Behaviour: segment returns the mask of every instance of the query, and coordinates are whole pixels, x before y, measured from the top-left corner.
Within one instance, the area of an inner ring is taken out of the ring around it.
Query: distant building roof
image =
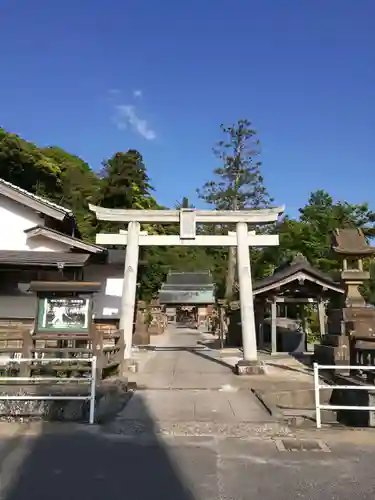
[[[215,286],[213,282],[211,273],[207,271],[208,272],[189,272],[185,273],[181,272],[170,272],[167,277],[166,282],[163,284],[159,293],[159,297],[160,303],[167,304],[211,304],[215,302]]]
[[[192,285],[209,285],[213,286],[213,282],[211,273],[207,271],[208,272],[170,272],[167,277],[166,282],[167,285],[179,286]]]
[[[37,211],[56,219],[62,220],[66,217],[74,217],[73,213],[71,210],[59,205],[44,198],[29,192],[5,180],[0,178],[0,194],[1,194],[11,199]]]

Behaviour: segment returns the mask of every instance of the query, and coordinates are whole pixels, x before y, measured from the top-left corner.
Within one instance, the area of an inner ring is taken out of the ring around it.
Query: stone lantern
[[[370,276],[369,272],[363,270],[363,260],[371,257],[375,254],[375,249],[369,245],[362,231],[359,229],[336,229],[334,233],[334,242],[333,249],[340,257],[342,261],[342,267],[341,278],[346,290],[345,307],[366,307],[365,301],[360,292],[360,287],[365,281],[369,280]]]
[[[365,301],[360,292],[360,288],[370,277],[369,272],[365,271],[363,265],[363,260],[373,257],[375,249],[369,245],[362,231],[355,228],[334,230],[332,250],[341,258],[341,279],[345,289],[345,303],[340,307],[331,310],[328,315],[328,334],[324,336],[321,345],[316,347],[315,358],[320,364],[338,364],[342,365],[359,364],[364,352],[375,349],[375,309],[366,305]]]

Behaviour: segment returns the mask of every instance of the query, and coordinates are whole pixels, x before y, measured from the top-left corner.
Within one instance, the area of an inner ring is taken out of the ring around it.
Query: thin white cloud
[[[137,89],[133,91],[133,97],[136,98],[142,98],[143,96],[143,91],[141,89]]]
[[[115,106],[115,115],[114,119],[117,126],[120,130],[126,129],[128,125],[135,131],[141,135],[144,138],[151,141],[156,139],[156,133],[150,126],[147,120],[140,117],[135,106],[126,104],[128,105],[119,105]]]
[[[111,95],[114,96],[120,95],[119,94],[122,92],[118,89],[115,88],[111,89],[107,92]]]

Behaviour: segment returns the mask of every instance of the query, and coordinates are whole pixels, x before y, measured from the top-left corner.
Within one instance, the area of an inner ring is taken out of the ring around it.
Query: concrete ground
[[[83,496],[91,499],[174,500],[248,500],[254,498],[288,500],[292,499],[329,500],[373,499],[375,495],[375,477],[373,471],[375,455],[375,433],[371,431],[294,430],[283,427],[271,419],[249,390],[251,380],[238,378],[228,368],[191,351],[200,335],[194,331],[174,330],[159,351],[144,354],[144,370],[133,376],[142,386],[114,421],[101,426],[50,424],[0,424],[0,500],[82,500]],[[170,350],[171,344],[185,345],[188,349]],[[313,451],[320,441],[324,446]],[[290,446],[297,451],[285,451]]]

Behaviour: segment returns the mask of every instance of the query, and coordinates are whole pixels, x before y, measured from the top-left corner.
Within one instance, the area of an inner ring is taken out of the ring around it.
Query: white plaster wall
[[[34,211],[12,200],[0,195],[0,250],[28,250],[26,235],[23,231],[37,225],[44,225],[44,220]]]
[[[40,236],[36,236],[27,240],[27,246],[29,250],[38,251],[66,252],[68,252],[71,247],[63,243]]]
[[[123,278],[123,266],[111,265],[89,265],[84,268],[84,279],[88,281],[100,281],[102,284],[101,289],[98,293],[94,294],[94,310],[95,318],[100,319],[119,319],[120,306],[121,300],[121,293],[116,295],[108,294],[121,289]],[[0,318],[34,318],[36,311],[36,295],[22,292],[17,285],[17,280],[12,284],[14,289],[10,286],[4,288],[4,283],[1,283],[1,274],[0,277]],[[117,280],[117,287],[108,287],[108,280]]]
[[[94,313],[96,318],[99,319],[108,318],[119,319],[120,313],[121,296],[123,279],[123,266],[117,265],[89,265],[84,268],[84,279],[88,281],[101,282],[102,284],[100,292],[94,294]]]
[[[43,217],[38,215],[35,211],[1,195],[0,196],[0,250],[23,250],[46,251],[62,252],[70,250],[68,246],[42,237],[33,238],[28,242],[27,236],[24,231],[38,225],[44,226],[45,222]]]

